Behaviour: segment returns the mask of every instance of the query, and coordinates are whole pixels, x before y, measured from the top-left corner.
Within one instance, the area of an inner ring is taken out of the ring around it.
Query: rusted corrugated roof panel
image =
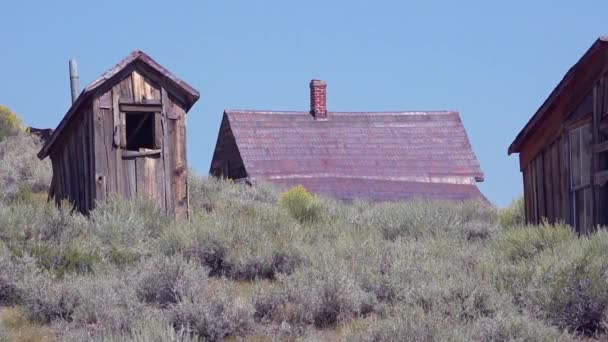
[[[483,180],[483,174],[478,161],[472,149],[458,113],[453,111],[413,112],[329,112],[327,120],[317,120],[307,112],[249,111],[231,110],[225,112],[249,178],[253,180],[266,180],[280,184],[293,185],[301,184],[313,191],[347,199],[357,197],[381,200],[405,199],[413,197],[465,199],[482,196],[474,183]]]
[[[376,201],[391,201],[417,199],[442,200],[462,200],[485,199],[475,184],[462,184],[432,183],[353,178],[342,178],[330,177],[328,178],[301,178],[273,179],[272,183],[288,188],[299,185],[303,186],[309,191],[342,200],[366,199]]]

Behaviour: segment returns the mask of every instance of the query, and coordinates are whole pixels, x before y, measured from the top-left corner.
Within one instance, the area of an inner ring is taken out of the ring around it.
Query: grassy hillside
[[[518,227],[521,216],[521,203],[502,211],[481,203],[414,202],[373,204],[360,202],[346,204],[312,196],[300,187],[282,194],[267,186],[253,188],[196,176],[190,178],[191,223],[174,223],[145,201],[128,202],[116,199],[100,206],[89,219],[56,208],[29,190],[38,190],[45,173],[25,172],[12,176],[12,182],[0,183],[0,310],[0,341],[123,341],[183,341],[237,339],[264,340],[423,341],[568,341],[590,337],[604,337],[608,326],[606,311],[608,304],[608,233],[602,232],[588,238],[577,239],[566,226]],[[0,142],[0,165],[6,161],[6,142]],[[35,164],[21,148],[20,158]],[[49,167],[43,164],[26,166],[25,170]]]

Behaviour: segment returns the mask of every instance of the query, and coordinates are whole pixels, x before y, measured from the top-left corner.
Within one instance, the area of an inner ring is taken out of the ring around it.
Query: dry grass
[[[62,211],[23,188],[20,195],[0,198],[0,302],[15,306],[2,313],[0,335],[19,340],[104,341],[194,341],[198,340],[305,341],[331,340],[350,341],[571,341],[583,336],[602,338],[608,337],[608,269],[608,234],[602,233],[580,240],[564,226],[515,227],[521,214],[518,206],[502,212],[483,203],[467,202],[343,203],[312,196],[299,188],[282,196],[269,186],[247,187],[215,179],[204,179],[191,174],[189,182],[193,213],[191,222],[173,222],[147,201],[125,201],[116,198],[99,206],[88,218]],[[26,174],[20,183],[27,185],[37,183]]]
[[[11,308],[0,308],[0,325],[3,326],[7,333],[9,340],[13,342],[52,342],[57,341],[55,334],[50,327],[32,323],[27,317],[21,308],[17,307]]]

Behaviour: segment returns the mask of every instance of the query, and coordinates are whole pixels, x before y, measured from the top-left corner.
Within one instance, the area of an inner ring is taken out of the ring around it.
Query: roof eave
[[[124,69],[139,60],[149,66],[184,92],[186,100],[186,111],[189,111],[193,105],[197,102],[200,97],[200,93],[186,82],[176,76],[154,60],[148,55],[140,50],[135,50],[113,67],[107,71],[84,88],[77,99],[70,108],[59,124],[40,151],[37,156],[41,159],[46,158],[55,143],[61,135],[67,124],[78,110],[81,105],[100,87],[107,82],[111,80]]]
[[[521,150],[521,144],[528,138],[530,133],[532,130],[544,116],[549,108],[559,96],[572,79],[583,66],[594,52],[602,46],[605,46],[608,41],[608,36],[600,36],[593,44],[579,60],[579,61],[570,68],[562,80],[558,84],[524,127],[518,134],[514,140],[510,145],[508,149],[508,155],[515,153],[519,153]]]

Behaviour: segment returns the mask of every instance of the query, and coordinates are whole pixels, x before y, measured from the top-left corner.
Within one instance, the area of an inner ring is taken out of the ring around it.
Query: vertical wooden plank
[[[173,109],[179,111],[179,120],[169,120],[175,122],[175,139],[174,141],[176,154],[175,155],[175,167],[173,176],[175,180],[176,218],[184,220],[188,218],[187,178],[187,161],[185,151],[186,144],[185,135],[185,123],[186,117],[185,112],[178,105]]]
[[[85,209],[84,203],[85,201],[85,188],[84,162],[83,159],[84,155],[82,152],[82,145],[83,137],[81,127],[82,129],[82,120],[78,124],[78,126],[74,130],[74,135],[72,135],[73,153],[73,164],[78,177],[76,182],[77,186],[77,207],[79,212],[83,213]]]
[[[561,143],[560,139],[557,139],[552,146],[552,155],[551,160],[553,172],[553,176],[552,183],[554,195],[554,203],[553,201],[554,208],[555,222],[560,222],[564,220],[563,216],[562,207],[562,192],[560,178],[560,167],[559,158],[560,156],[559,151],[559,147]]]
[[[130,74],[125,78],[118,84],[119,88],[119,100],[123,102],[127,102],[129,103],[134,101],[133,97],[132,84],[132,79]]]
[[[158,112],[154,114],[154,140],[155,138],[154,144],[156,149],[161,149],[162,147],[162,139],[163,141],[162,132],[162,113]]]
[[[127,147],[126,123],[126,113],[122,112],[119,112],[120,121],[120,125],[119,129],[120,133],[120,148],[122,149],[126,149]]]
[[[599,142],[599,120],[601,117],[601,106],[602,106],[600,97],[603,92],[602,85],[604,80],[600,79],[599,83],[596,83],[593,89],[593,108],[591,134],[590,145],[595,144]],[[599,203],[599,193],[594,183],[593,178],[595,174],[599,169],[598,157],[595,153],[591,153],[590,170],[589,170],[591,186],[590,194],[591,206],[591,216],[590,225],[594,227],[599,220],[599,209],[596,204]]]
[[[187,116],[184,110],[182,121],[182,134],[183,152],[182,150],[183,156],[183,169],[184,173],[182,176],[184,184],[185,195],[185,210],[186,216],[185,218],[189,220],[191,216],[190,214],[189,195],[188,173],[189,171],[187,156]]]
[[[61,151],[62,161],[62,165],[63,173],[65,177],[66,191],[66,199],[73,203],[72,193],[73,195],[72,185],[71,181],[73,178],[69,165],[69,157],[66,143],[64,141]]]
[[[147,156],[143,157],[145,172],[144,170],[145,178],[144,183],[145,181],[146,194],[149,199],[158,204],[160,203],[159,189],[157,185],[157,176],[158,158],[154,156]]]
[[[89,165],[89,185],[91,196],[89,200],[89,208],[93,209],[95,206],[97,198],[96,191],[96,174],[95,167],[96,169],[95,140],[95,119],[94,114],[92,108],[89,108],[86,115],[87,119],[88,141]]]
[[[112,95],[112,104],[113,130],[113,147],[121,147],[120,116],[119,108],[120,92],[120,85],[113,86]]]
[[[546,217],[549,223],[554,223],[553,203],[552,182],[552,172],[550,160],[550,146],[548,146],[544,152],[539,157],[543,159],[544,172],[543,176],[543,180],[545,192],[546,213]]]
[[[61,181],[62,170],[60,164],[56,155],[52,154],[50,157],[52,165],[53,173],[53,177],[55,181],[54,196],[55,204],[59,204],[63,196],[63,185]]]
[[[88,214],[92,210],[91,203],[93,195],[91,189],[92,169],[90,166],[91,164],[90,159],[94,156],[89,153],[90,147],[89,148],[90,140],[89,128],[88,126],[90,121],[89,116],[89,112],[88,108],[83,111],[82,126],[81,128],[82,132],[82,142],[83,166],[85,176],[84,187],[85,197],[83,205],[85,213]]]
[[[78,203],[78,197],[77,199],[78,191],[78,177],[77,170],[75,167],[75,159],[73,149],[73,141],[74,134],[72,129],[71,135],[66,135],[66,142],[64,147],[66,168],[68,169],[69,176],[68,180],[70,191],[70,201],[75,208]]]
[[[537,172],[538,189],[539,197],[539,218],[541,222],[545,219],[547,215],[546,206],[546,194],[544,186],[544,161],[541,154],[536,158]]]
[[[133,86],[132,85],[134,101],[136,102],[140,102],[144,100],[146,100],[145,95],[145,83],[144,79],[140,73],[136,70],[134,70],[131,75]]]
[[[522,171],[523,185],[523,190],[524,210],[524,214],[526,223],[530,221],[530,212],[529,207],[530,203],[528,195],[529,193],[528,179],[526,170],[525,167]]]
[[[122,159],[122,150],[126,144],[122,139],[127,139],[122,136],[126,134],[124,131],[125,127],[121,117],[119,104],[121,96],[121,89],[120,84],[113,86],[112,95],[113,95],[112,108],[113,136],[113,156],[115,160],[115,171],[116,193],[122,196],[127,197],[126,177],[124,163]]]
[[[163,163],[162,156],[155,157],[154,175],[155,179],[155,185],[157,192],[156,196],[156,200],[160,208],[165,209],[165,204],[164,181],[164,177],[163,179],[164,171],[164,167]]]
[[[101,95],[100,98],[100,107],[103,108],[111,108],[112,100],[112,95],[111,91],[107,91],[107,92]]]
[[[94,138],[95,160],[95,172],[96,200],[99,202],[105,202],[107,198],[107,193],[108,191],[106,183],[106,177],[109,172],[108,165],[108,156],[106,143],[104,118],[100,108],[98,99],[93,100],[93,112],[94,124],[93,128]]]
[[[161,100],[161,93],[159,88],[153,81],[148,78],[144,76],[143,78],[144,82],[144,86],[143,90],[144,96],[147,100]]]
[[[174,152],[170,143],[172,135],[169,128],[169,123],[168,114],[171,109],[171,103],[167,92],[165,88],[161,88],[161,92],[163,112],[161,123],[162,135],[163,139],[162,146],[163,176],[163,185],[165,196],[165,204],[166,212],[171,215],[175,215],[175,206],[173,189],[172,184],[172,169]]]
[[[127,158],[129,159],[124,159],[123,164],[125,166],[126,170],[125,174],[126,178],[127,198],[134,199],[137,195],[137,186],[136,171],[135,158]]]
[[[60,177],[59,179],[61,183],[61,195],[59,199],[60,202],[68,197],[68,188],[66,178],[66,171],[64,166],[63,157],[63,152],[62,148],[59,148],[55,154],[55,159],[57,160]]]
[[[534,205],[533,212],[533,223],[538,225],[539,221],[539,201],[538,190],[537,173],[537,169],[535,160],[532,160],[530,164],[531,172],[532,187],[533,195],[533,201]]]
[[[145,157],[139,157],[135,159],[136,194],[138,198],[144,198],[148,197],[147,194],[145,172]]]
[[[103,108],[100,109],[103,120],[104,128],[103,134],[104,142],[104,146],[108,171],[106,175],[106,181],[107,193],[117,193],[118,188],[117,185],[117,163],[116,150],[113,145],[113,131],[114,127],[112,110]]]
[[[561,171],[560,176],[562,195],[562,211],[565,223],[570,225],[574,225],[571,220],[570,201],[570,166],[568,133],[562,131],[562,136],[560,145],[560,161]]]

